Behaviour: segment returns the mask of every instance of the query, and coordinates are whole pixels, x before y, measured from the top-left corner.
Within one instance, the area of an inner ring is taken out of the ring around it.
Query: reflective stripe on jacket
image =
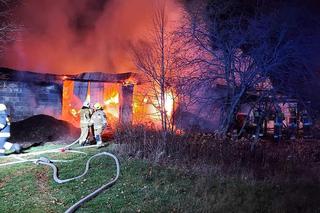
[[[82,108],[80,111],[80,127],[84,127],[89,125],[91,117],[92,112],[90,108]]]
[[[5,136],[5,138],[10,137],[10,123],[8,115],[6,111],[7,110],[2,110],[4,111],[0,111],[0,137],[4,138]]]
[[[6,138],[10,137],[10,132],[0,132],[0,138]]]
[[[107,124],[107,119],[106,115],[103,110],[98,110],[94,112],[91,117],[90,124],[91,124],[95,127],[93,128],[102,128],[106,126]]]

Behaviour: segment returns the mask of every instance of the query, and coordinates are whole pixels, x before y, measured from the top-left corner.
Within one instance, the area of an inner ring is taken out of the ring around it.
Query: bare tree
[[[164,134],[164,141],[168,130],[173,130],[174,115],[169,115],[166,108],[168,96],[172,99],[174,104],[177,100],[177,90],[174,88],[178,81],[179,72],[182,68],[182,60],[180,60],[181,52],[177,46],[178,42],[176,42],[173,32],[168,29],[168,22],[166,14],[166,5],[164,0],[163,2],[156,5],[153,17],[152,29],[149,30],[149,35],[144,41],[140,41],[132,45],[132,53],[133,59],[138,70],[143,73],[148,83],[148,91],[150,98],[155,101],[151,102],[160,114],[162,130]]]
[[[5,49],[6,44],[10,42],[15,41],[17,38],[17,34],[24,28],[20,25],[19,25],[13,21],[13,14],[11,10],[11,6],[13,8],[16,3],[16,1],[8,0],[0,0],[0,53],[2,53]]]
[[[279,74],[283,73],[287,70],[295,70],[295,73],[290,73],[291,76],[298,76],[302,73],[298,69],[304,66],[302,58],[299,52],[299,45],[300,39],[296,36],[291,38],[292,29],[287,22],[281,23],[278,18],[281,14],[281,10],[265,13],[258,4],[248,8],[241,8],[248,6],[233,0],[223,1],[200,1],[204,4],[197,4],[192,6],[187,17],[187,23],[182,29],[182,34],[189,38],[187,44],[195,51],[194,56],[191,61],[196,62],[201,69],[200,76],[196,81],[195,85],[200,84],[222,84],[225,88],[225,94],[221,97],[215,97],[207,102],[221,105],[221,114],[220,132],[226,134],[234,122],[236,113],[239,111],[242,104],[250,102],[248,98],[248,93],[256,94],[260,98],[251,103],[252,108],[258,106],[266,97],[273,96],[275,99],[280,87],[286,81],[285,77]],[[277,71],[278,75],[274,75]]]

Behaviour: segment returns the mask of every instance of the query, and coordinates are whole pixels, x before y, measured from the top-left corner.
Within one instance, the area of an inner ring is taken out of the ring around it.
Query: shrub
[[[198,169],[209,171],[219,172],[219,174],[233,174],[245,177],[253,177],[259,179],[279,178],[292,179],[302,178],[313,179],[319,179],[319,174],[320,150],[320,144],[316,141],[309,142],[302,140],[293,141],[289,143],[285,142],[277,144],[267,140],[262,140],[253,146],[254,142],[248,139],[233,140],[229,138],[222,138],[210,133],[197,133],[171,134],[168,133],[166,143],[162,143],[162,133],[154,129],[148,129],[141,125],[138,126],[118,128],[115,134],[115,142],[119,144],[123,144],[122,154],[133,157],[147,159],[153,162],[169,164],[187,168]]]

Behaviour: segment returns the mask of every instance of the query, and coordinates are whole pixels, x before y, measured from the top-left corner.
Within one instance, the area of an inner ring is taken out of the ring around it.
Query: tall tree
[[[145,77],[149,85],[148,90],[150,98],[153,102],[154,106],[158,111],[160,115],[164,141],[168,130],[173,129],[173,116],[168,114],[167,109],[167,102],[168,98],[174,99],[173,104],[176,98],[176,93],[175,86],[178,81],[179,72],[182,68],[181,51],[178,47],[178,42],[176,42],[173,31],[169,29],[167,16],[166,13],[166,5],[165,1],[158,1],[154,8],[154,13],[152,19],[152,26],[147,37],[132,45],[132,53],[133,59],[137,68]]]

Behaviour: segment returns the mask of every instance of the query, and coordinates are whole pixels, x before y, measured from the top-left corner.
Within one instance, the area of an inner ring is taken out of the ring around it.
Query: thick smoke
[[[134,70],[128,51],[128,44],[134,40],[141,39],[152,22],[152,16],[155,2],[160,0],[61,0],[57,1],[47,0],[28,0],[21,3],[13,12],[16,16],[16,18],[24,27],[19,36],[20,39],[9,45],[5,53],[2,57],[1,66],[4,66],[20,70],[28,70],[38,72],[44,72],[64,74],[73,74],[88,71],[119,72],[125,72]],[[173,0],[167,1],[169,19],[176,16],[177,6]]]

